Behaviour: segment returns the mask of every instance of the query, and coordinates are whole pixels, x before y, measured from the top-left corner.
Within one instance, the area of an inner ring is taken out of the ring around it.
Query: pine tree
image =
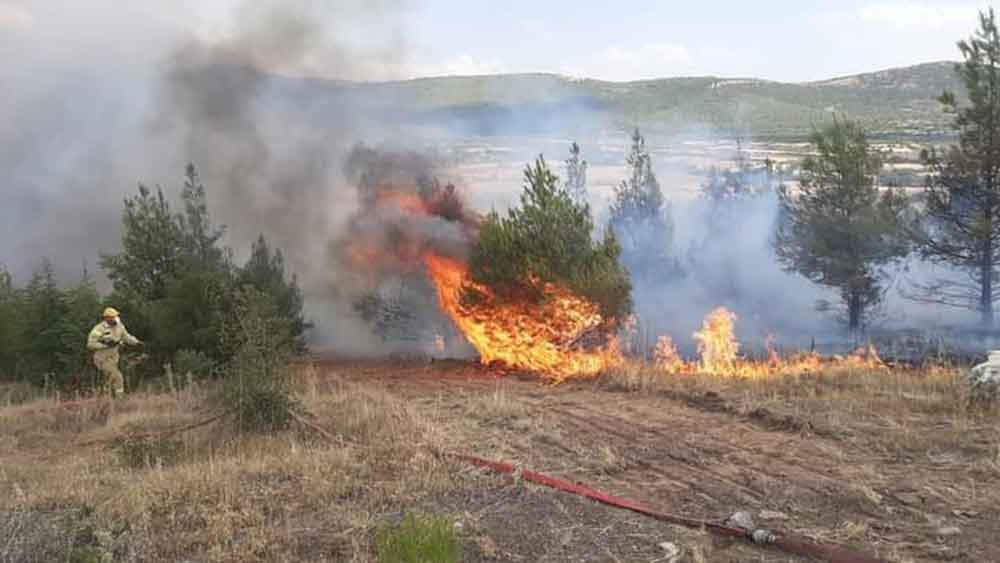
[[[810,280],[838,291],[846,312],[846,324],[851,331],[859,330],[883,297],[885,268],[908,253],[904,229],[909,201],[900,193],[892,190],[879,191],[877,180],[881,166],[880,155],[869,145],[863,128],[855,122],[838,118],[832,125],[814,134],[812,140],[818,154],[803,161],[800,188],[794,192],[784,187],[779,191],[781,218],[775,239],[777,257],[787,270],[796,272]]]
[[[479,241],[470,258],[470,272],[474,280],[490,287],[503,299],[541,298],[541,288],[537,282],[550,282],[560,284],[600,305],[606,319],[623,319],[631,310],[631,285],[626,271],[620,263],[621,247],[613,234],[607,233],[603,241],[595,243],[592,236],[594,225],[588,204],[575,202],[541,156],[526,167],[520,205],[509,210],[505,217],[495,212],[489,214],[481,227]]]
[[[168,282],[179,273],[184,250],[183,234],[161,189],[157,188],[155,195],[146,186],[139,184],[139,196],[126,198],[123,218],[122,253],[102,256],[101,264],[112,281],[116,292],[128,298],[149,301],[156,301],[165,298]]]
[[[993,327],[995,304],[1000,297],[996,287],[997,269],[1000,264],[1000,34],[993,8],[979,16],[979,28],[971,38],[957,43],[965,62],[958,63],[955,69],[967,90],[970,105],[962,107],[953,93],[947,91],[939,98],[945,110],[955,116],[953,127],[958,133],[959,143],[941,152],[930,150],[924,156],[932,174],[927,190],[923,227],[917,234],[917,244],[922,257],[932,262],[950,266],[966,272],[967,278],[947,278],[916,284],[912,297],[924,301],[977,310],[984,327]]]
[[[632,135],[632,146],[626,158],[626,164],[630,171],[630,177],[615,188],[614,197],[610,211],[610,226],[621,239],[624,263],[632,274],[639,280],[654,279],[660,280],[678,275],[681,267],[671,255],[673,232],[669,209],[652,166],[652,159],[645,145],[645,140],[637,128]]]
[[[178,223],[185,249],[194,263],[192,267],[202,270],[216,270],[225,267],[225,256],[219,242],[225,232],[223,227],[213,227],[209,217],[205,187],[202,183],[194,165],[190,162],[185,168],[185,179],[181,194],[184,209],[183,214],[178,214]]]
[[[612,224],[638,223],[662,220],[664,199],[660,186],[652,167],[652,159],[645,146],[645,140],[637,128],[632,134],[632,146],[626,158],[626,164],[630,171],[630,177],[616,187],[611,212]]]
[[[18,313],[17,309],[18,303],[18,295],[14,288],[12,276],[6,269],[0,266],[0,381],[14,379],[16,362],[18,355],[17,345]]]
[[[29,381],[35,384],[54,383],[55,377],[62,372],[64,356],[63,352],[65,324],[69,309],[63,294],[58,288],[51,262],[44,258],[40,265],[34,272],[23,293],[23,305],[20,312],[19,335],[20,345],[19,372]]]
[[[64,385],[75,381],[81,374],[90,369],[90,353],[86,347],[86,340],[90,329],[96,321],[100,310],[101,300],[94,281],[88,270],[85,267],[77,284],[63,291],[63,296],[66,308],[65,315],[61,320],[60,327],[61,350],[58,356],[60,367],[58,384]]]
[[[182,350],[199,352],[218,362],[227,360],[219,341],[224,321],[233,306],[232,299],[236,287],[231,276],[227,272],[191,269],[180,273],[168,282],[166,295],[163,299],[148,305],[151,321],[132,329],[132,317],[128,317],[130,331],[141,330],[146,337],[146,350],[162,361],[168,361]]]
[[[567,177],[565,185],[565,189],[574,199],[578,203],[587,203],[586,173],[588,162],[580,157],[580,146],[574,141],[570,148],[570,158],[566,160]]]
[[[286,271],[283,254],[280,249],[272,251],[264,237],[261,234],[253,245],[249,259],[239,273],[238,278],[241,285],[250,285],[272,299],[277,311],[288,321],[291,336],[294,340],[295,347],[300,350],[304,349],[304,339],[305,333],[311,325],[305,321],[303,313],[304,301],[296,276],[292,275],[289,280],[286,276]]]

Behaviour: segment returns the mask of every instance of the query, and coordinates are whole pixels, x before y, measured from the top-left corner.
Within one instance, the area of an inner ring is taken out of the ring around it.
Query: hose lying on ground
[[[494,461],[469,455],[457,454],[444,454],[450,457],[462,460],[473,465],[500,473],[516,475],[527,481],[587,498],[604,504],[642,514],[661,521],[692,528],[704,529],[725,536],[750,538],[756,545],[771,545],[787,553],[822,559],[832,563],[886,563],[885,560],[844,547],[819,544],[814,543],[806,539],[749,527],[737,527],[664,513],[630,500],[616,497],[581,484],[574,483],[529,470],[521,470],[509,463]]]

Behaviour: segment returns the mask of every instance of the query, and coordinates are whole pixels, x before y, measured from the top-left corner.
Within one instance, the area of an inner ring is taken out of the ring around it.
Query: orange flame
[[[702,330],[694,333],[694,337],[698,344],[698,348],[701,358],[701,371],[710,374],[722,374],[732,371],[736,363],[739,344],[734,335],[734,324],[737,316],[722,306],[714,310],[705,317]]]
[[[824,370],[887,370],[888,366],[881,360],[874,346],[861,347],[847,357],[835,356],[827,359],[814,352],[802,353],[783,358],[775,348],[775,338],[772,334],[766,339],[767,361],[756,361],[738,356],[739,344],[735,337],[734,328],[737,316],[722,306],[707,314],[702,329],[694,334],[700,355],[700,362],[687,362],[680,357],[670,336],[661,336],[654,352],[655,365],[667,373],[682,374],[706,374],[750,378],[758,378],[780,375],[799,375]]]
[[[689,371],[687,364],[681,357],[675,344],[669,335],[659,336],[654,352],[654,361],[656,366],[670,373],[679,373]]]
[[[511,368],[533,371],[557,383],[576,377],[594,375],[625,362],[616,338],[603,347],[595,350],[575,349],[574,342],[589,330],[599,327],[604,321],[597,306],[566,289],[552,284],[542,285],[546,299],[541,303],[499,301],[491,290],[470,280],[465,263],[435,255],[426,255],[424,260],[437,292],[441,307],[476,350],[483,364],[500,363]],[[704,374],[749,378],[810,373],[825,369],[888,369],[873,346],[864,347],[847,356],[825,359],[815,352],[803,353],[783,358],[776,352],[774,336],[769,336],[766,341],[768,356],[765,361],[756,361],[739,356],[740,345],[734,331],[737,316],[724,307],[718,307],[707,315],[700,330],[694,333],[701,359],[696,362],[684,361],[670,335],[660,336],[654,351],[654,364],[666,373],[683,374]],[[463,299],[464,288],[476,289],[484,298],[473,303]]]
[[[600,326],[604,321],[597,306],[566,289],[550,284],[544,284],[545,300],[540,304],[521,302],[499,302],[488,288],[476,284],[467,278],[467,266],[455,260],[429,254],[425,259],[442,308],[478,352],[483,363],[500,362],[512,368],[534,371],[555,382],[561,382],[575,376],[594,375],[622,360],[615,340],[599,350],[583,350],[572,347],[574,341],[588,330]],[[480,303],[463,302],[462,296],[464,287],[471,287],[483,294],[484,300]]]

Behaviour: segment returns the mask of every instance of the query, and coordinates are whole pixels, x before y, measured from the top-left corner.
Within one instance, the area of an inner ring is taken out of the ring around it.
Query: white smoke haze
[[[29,12],[23,8],[12,4],[0,4],[0,31],[7,32],[17,32],[26,30],[32,26],[33,22],[33,18]]]

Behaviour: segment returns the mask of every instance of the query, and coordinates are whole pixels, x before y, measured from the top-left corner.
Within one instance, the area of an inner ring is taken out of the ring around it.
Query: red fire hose
[[[527,481],[594,500],[600,503],[645,515],[661,521],[692,528],[706,529],[721,535],[736,537],[750,537],[754,531],[711,522],[664,513],[636,502],[611,495],[581,484],[574,483],[529,470],[519,470],[512,464],[503,462],[493,461],[469,455],[451,454],[451,457],[457,458],[477,466],[505,474],[517,474]],[[773,546],[787,553],[826,560],[831,563],[887,563],[885,560],[844,547],[812,543],[808,539],[779,534],[765,544]]]

